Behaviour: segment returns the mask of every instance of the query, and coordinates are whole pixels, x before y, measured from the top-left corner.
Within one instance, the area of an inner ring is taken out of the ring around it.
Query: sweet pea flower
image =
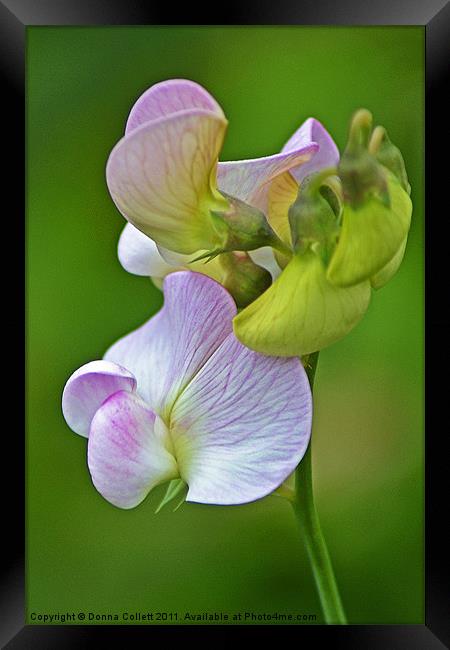
[[[164,281],[164,305],[160,312],[143,325],[114,344],[101,360],[85,364],[71,376],[64,389],[62,403],[64,417],[72,430],[87,438],[87,458],[93,484],[106,500],[118,507],[127,509],[137,506],[156,485],[180,478],[188,485],[187,501],[219,505],[240,504],[259,499],[273,492],[292,472],[303,457],[309,442],[312,414],[311,393],[305,371],[298,359],[264,356],[244,347],[232,333],[232,320],[236,313],[236,306],[228,293],[221,285],[204,275],[189,271],[171,273]]]
[[[107,164],[107,183],[115,204],[128,221],[119,241],[119,259],[128,272],[160,279],[170,272],[184,267],[207,274],[220,282],[223,274],[219,258],[207,263],[192,263],[193,258],[204,252],[220,248],[223,243],[223,234],[219,232],[211,213],[225,211],[230,206],[224,196],[229,195],[261,210],[276,233],[283,238],[287,222],[287,211],[282,221],[277,212],[277,199],[271,199],[271,186],[276,183],[274,193],[282,202],[285,196],[284,184],[276,181],[287,174],[297,188],[303,177],[321,168],[335,165],[339,158],[337,147],[322,125],[311,117],[296,131],[279,153],[261,158],[227,162],[217,162],[227,126],[223,111],[213,97],[199,85],[191,81],[173,79],[153,85],[137,100],[129,115],[124,136],[112,151]],[[274,278],[281,272],[269,246],[256,246],[249,254],[254,262],[269,270]]]

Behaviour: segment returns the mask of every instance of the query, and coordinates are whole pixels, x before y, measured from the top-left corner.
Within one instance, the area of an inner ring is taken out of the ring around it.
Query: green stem
[[[281,239],[276,236],[271,239],[270,244],[271,247],[287,257],[291,257],[293,253],[292,248],[285,244]]]
[[[314,504],[312,478],[311,447],[311,441],[308,450],[296,470],[295,491],[295,496],[292,502],[293,508],[299,524],[302,537],[304,541],[312,569],[323,611],[326,624],[346,624],[346,619],[338,589],[330,557],[320,525],[318,515]],[[306,370],[312,391],[318,356],[318,351],[308,357]]]

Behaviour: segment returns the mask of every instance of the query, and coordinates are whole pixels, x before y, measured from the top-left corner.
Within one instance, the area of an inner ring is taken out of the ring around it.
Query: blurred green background
[[[160,491],[131,512],[112,507],[93,489],[86,464],[86,440],[68,430],[60,411],[61,392],[68,376],[83,363],[100,357],[111,343],[143,322],[162,305],[162,296],[149,280],[126,274],[116,258],[116,244],[124,222],[108,195],[104,174],[108,153],[121,136],[131,103],[150,85],[165,78],[186,77],[203,84],[221,104],[230,122],[222,160],[254,157],[277,152],[299,124],[312,115],[322,121],[343,150],[350,114],[361,105],[370,109],[403,152],[412,187],[413,222],[405,260],[397,276],[374,297],[366,317],[347,338],[321,353],[316,384],[313,456],[318,507],[350,623],[423,623],[423,54],[423,28],[187,27],[28,27],[27,175],[28,415],[27,452],[27,614],[80,611],[106,613],[143,611],[198,612],[314,613],[323,621],[308,562],[288,502],[272,497],[241,507],[212,507],[188,504],[173,514],[169,508],[154,514]]]

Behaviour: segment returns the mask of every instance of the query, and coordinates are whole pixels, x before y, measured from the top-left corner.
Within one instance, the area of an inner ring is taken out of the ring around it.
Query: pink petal
[[[142,94],[131,109],[127,122],[125,133],[129,133],[142,124],[186,109],[199,108],[215,113],[223,118],[223,111],[214,98],[201,86],[193,81],[181,79],[171,79],[153,85]]]
[[[104,401],[116,392],[121,390],[134,391],[136,384],[135,377],[125,368],[109,361],[94,361],[84,365],[72,374],[65,386],[62,398],[62,408],[64,417],[69,427],[78,434],[88,437],[90,425],[95,413]]]
[[[220,162],[218,166],[217,179],[219,189],[252,205],[264,211],[266,206],[266,193],[270,181],[281,173],[306,164],[320,147],[313,141],[303,143],[297,148],[270,156],[255,159],[227,162]]]
[[[106,352],[105,359],[123,365],[131,370],[137,379],[137,391],[158,415],[166,416],[179,393],[190,381],[232,330],[232,320],[236,313],[236,307],[230,295],[221,285],[204,275],[188,271],[171,273],[164,279],[164,305],[160,312],[135,331],[121,339]]]
[[[231,333],[183,392],[175,404],[171,416],[171,432],[181,476],[189,485],[188,501],[225,505],[249,502],[263,497],[275,490],[296,467],[305,453],[309,441],[312,416],[312,398],[306,374],[298,359],[270,357],[256,353],[245,347]]]
[[[178,476],[177,464],[169,449],[170,441],[162,423],[157,420],[155,415],[141,399],[134,394],[120,391],[108,399],[97,411],[92,421],[88,445],[88,464],[94,485],[104,498],[114,505],[123,508],[132,508],[139,504],[154,486]],[[164,432],[161,436],[161,426]]]
[[[210,217],[210,209],[225,209],[226,203],[211,185],[211,180],[222,144],[227,124],[226,119],[203,109],[190,109],[157,119],[139,126],[119,141],[111,153],[107,164],[106,173],[108,188],[117,207],[126,219],[160,245],[180,253],[194,253],[200,249],[209,249],[214,245],[217,235]]]
[[[308,118],[291,137],[281,151],[285,153],[298,150],[312,141],[318,144],[318,150],[310,161],[300,167],[289,169],[293,176],[299,182],[308,175],[314,172],[324,168],[336,166],[339,161],[339,152],[337,147],[330,135],[320,122],[313,118]]]

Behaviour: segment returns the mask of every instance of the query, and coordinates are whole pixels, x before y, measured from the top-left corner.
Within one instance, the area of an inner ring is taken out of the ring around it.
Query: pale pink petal
[[[285,153],[297,150],[311,142],[315,142],[318,146],[318,150],[310,161],[300,167],[292,168],[289,170],[296,180],[299,182],[308,175],[321,169],[336,166],[339,161],[339,152],[337,147],[330,135],[320,122],[313,118],[308,118],[291,137],[281,151]]]
[[[217,237],[210,214],[211,209],[224,210],[227,204],[214,188],[211,180],[214,175],[217,158],[222,145],[227,123],[224,118],[203,109],[191,109],[160,118],[140,126],[120,140],[111,153],[107,163],[106,174],[108,187],[115,204],[126,219],[136,227],[161,245],[177,252],[191,254],[200,249],[211,249]]]
[[[161,436],[161,424],[155,415],[137,395],[123,391],[111,395],[96,412],[92,421],[88,445],[88,464],[94,485],[104,498],[114,505],[123,508],[131,508],[137,506],[155,486],[178,476],[177,464],[170,450],[170,442],[166,431]]]
[[[162,278],[177,268],[167,263],[161,255],[154,241],[131,224],[127,223],[121,234],[118,245],[118,256],[121,264],[125,270],[136,275],[149,277]]]
[[[74,372],[68,380],[63,391],[62,402],[62,409],[64,417],[69,427],[75,432],[88,438],[90,425],[96,411],[108,397],[121,390],[134,391],[136,384],[136,378],[125,368],[109,361],[101,360],[87,363]]]
[[[193,81],[182,79],[171,79],[153,85],[142,94],[131,109],[127,122],[125,133],[129,133],[142,124],[187,109],[198,108],[213,112],[222,117],[224,112],[216,101],[203,87]]]
[[[189,486],[187,501],[225,505],[249,502],[263,497],[275,490],[290,474],[298,464],[306,451],[310,436],[312,413],[311,393],[305,371],[298,359],[269,357],[254,352],[245,347],[231,333],[185,389],[175,404],[171,414],[171,432],[180,473]]]
[[[156,413],[165,417],[180,392],[190,381],[232,330],[232,320],[236,312],[236,307],[230,295],[221,285],[204,275],[188,271],[171,273],[164,280],[164,305],[159,313],[138,329],[118,341],[106,352],[105,359],[118,363],[130,369],[137,378],[137,391]]]
[[[219,190],[257,207],[264,211],[266,207],[266,195],[271,180],[283,172],[305,165],[314,155],[318,150],[318,146],[313,140],[302,144],[296,149],[261,158],[238,161],[222,162],[218,163],[217,178]]]

